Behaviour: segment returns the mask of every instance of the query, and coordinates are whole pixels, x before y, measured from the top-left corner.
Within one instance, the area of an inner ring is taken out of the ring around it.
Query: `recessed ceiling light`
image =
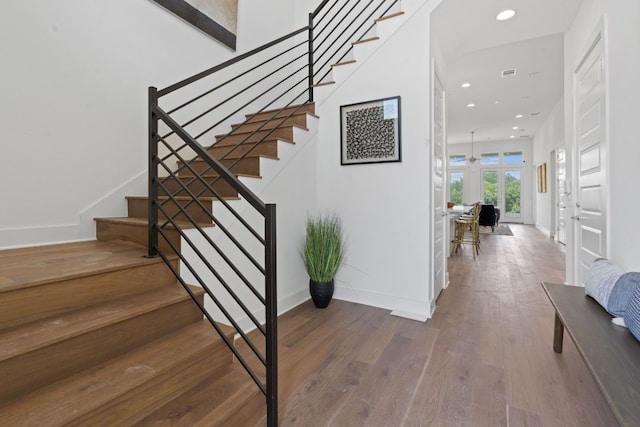
[[[496,101],[494,102],[496,105],[500,103],[499,101]]]
[[[514,17],[516,13],[514,10],[509,9],[505,10],[504,10],[497,14],[496,18],[495,19],[499,21],[505,21],[510,19]]]
[[[513,126],[512,129],[515,130],[519,129],[519,127],[517,126]]]
[[[515,139],[515,135],[511,135],[510,137],[511,139]]]
[[[524,116],[521,114],[519,114],[514,117],[518,118],[522,118]]]
[[[464,83],[460,86],[463,88],[467,88],[471,86],[471,84],[467,82]]]
[[[466,105],[468,106],[467,107],[471,108],[475,107],[475,104],[474,103],[470,103]]]

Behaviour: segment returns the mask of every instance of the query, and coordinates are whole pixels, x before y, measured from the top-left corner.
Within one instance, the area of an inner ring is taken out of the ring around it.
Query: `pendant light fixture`
[[[471,131],[471,157],[468,159],[471,164],[475,163],[478,159],[474,157],[474,152],[473,148],[474,136],[475,131]]]

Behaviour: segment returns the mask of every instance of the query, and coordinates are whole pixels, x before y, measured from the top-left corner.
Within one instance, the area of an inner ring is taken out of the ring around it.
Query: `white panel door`
[[[447,285],[447,258],[446,254],[447,242],[446,227],[448,223],[448,216],[445,206],[446,202],[445,161],[445,95],[443,86],[436,72],[434,76],[433,121],[433,130],[432,177],[433,183],[432,196],[432,202],[434,217],[432,262],[433,268],[434,292],[433,302]]]
[[[556,161],[557,179],[558,191],[557,214],[557,221],[558,226],[557,231],[557,238],[559,243],[566,244],[566,228],[568,219],[568,211],[567,211],[569,202],[568,185],[566,163],[566,151],[564,147],[558,147],[556,151]]]
[[[576,146],[577,190],[574,220],[576,232],[576,272],[579,283],[583,284],[588,269],[595,258],[607,256],[606,201],[606,148],[606,110],[605,105],[606,93],[602,41],[599,35],[577,70],[575,82]]]

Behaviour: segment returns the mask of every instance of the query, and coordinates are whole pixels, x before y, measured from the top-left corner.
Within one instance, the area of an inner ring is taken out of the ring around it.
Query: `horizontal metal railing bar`
[[[245,143],[248,139],[256,133],[253,132],[237,144],[230,146],[229,145],[230,149],[220,156],[221,159],[224,159]],[[262,142],[276,130],[273,129],[259,141],[253,144],[253,146],[241,157],[246,157]],[[264,107],[255,114],[258,114],[263,111],[289,92],[285,92],[277,97]],[[298,95],[290,101],[287,105],[291,105],[292,103],[306,92],[306,87],[305,90]],[[215,143],[220,142],[230,134],[228,134]],[[299,81],[298,84],[307,79],[307,77],[305,77]],[[295,84],[292,88],[297,86]],[[212,147],[216,146],[214,144]]]
[[[241,106],[231,113],[226,116],[215,124],[207,128],[195,137],[196,140],[212,130],[219,125],[237,113],[241,111],[252,103],[268,93],[285,82],[299,72],[307,67],[307,63],[301,67],[297,69],[293,72],[283,78],[278,82],[274,85],[257,95],[253,98]],[[284,93],[285,93],[297,85],[293,85],[288,88]]]
[[[264,216],[265,206],[263,202],[250,190],[243,184],[223,165],[205,149],[192,137],[158,106],[154,105],[152,108],[155,114],[179,136],[184,141],[189,143],[190,148],[194,150],[198,156],[206,160],[209,164],[213,166],[215,171],[220,175],[224,177],[227,182],[235,189],[259,212]]]
[[[330,0],[323,0],[311,14],[313,17],[317,16],[320,12]]]
[[[222,230],[225,234],[243,254],[254,266],[261,274],[265,275],[265,269],[244,247],[227,229],[221,222],[217,222],[216,226]],[[177,194],[169,192],[164,185],[162,180],[158,180],[158,185],[173,199]],[[180,181],[181,188],[188,193],[190,197],[194,198],[196,197],[191,190]],[[159,163],[167,172],[172,173],[168,167],[163,162]],[[194,222],[194,227],[201,231],[203,230],[198,224]],[[264,246],[265,242],[261,237],[258,241]],[[247,227],[249,232],[253,231],[252,227]],[[168,223],[166,221],[160,226],[164,226]]]
[[[347,38],[349,47],[341,57],[337,59],[336,63],[340,63],[344,59],[348,53],[352,51],[352,46],[349,41],[359,41],[375,24],[370,26],[369,28],[362,32],[361,36],[354,37],[359,30],[368,22],[370,22],[371,17],[376,13],[381,6],[383,6],[384,2],[382,2],[363,20],[362,20],[360,24]],[[387,10],[382,13],[382,17],[393,5],[393,3]],[[359,18],[364,11],[364,10],[356,17]],[[339,51],[339,48],[336,52],[336,55]],[[339,37],[343,35],[341,33]]]
[[[341,38],[350,27],[351,26],[347,26],[336,36],[331,44],[325,49],[323,53],[315,58],[315,64],[321,61],[320,60]],[[332,61],[333,57],[348,43],[351,41],[348,36],[346,39],[347,41],[342,43],[334,52],[333,54],[329,56],[326,60],[318,69],[319,70],[323,68]],[[362,9],[358,15],[353,19],[360,17],[360,16],[373,1],[374,0],[370,0],[366,7]],[[350,14],[355,7],[355,5],[348,13]],[[343,20],[348,16],[349,15],[344,15]],[[342,19],[338,24],[339,25],[342,23]],[[374,11],[369,17],[373,15]]]
[[[197,199],[203,195],[207,190],[211,191],[219,202],[222,203],[225,208],[237,218],[240,222],[263,246],[265,242],[263,237],[247,222],[242,218],[236,210],[232,208],[230,204],[213,188],[213,184],[218,181],[219,177],[215,181],[208,183],[206,187],[200,190],[198,193],[194,194],[190,189],[186,188],[185,189],[192,198]],[[178,178],[177,173],[166,166],[165,160],[173,156],[171,153],[158,161],[169,174],[169,176],[158,180],[164,182],[165,179],[170,178],[178,179],[182,185],[182,181]],[[171,147],[164,139],[159,139],[170,152],[173,151]],[[186,185],[187,186],[197,181],[194,175]],[[174,196],[177,196],[177,192],[175,193],[170,193]],[[175,155],[180,158],[182,157],[176,153]],[[212,169],[208,162],[210,169]]]
[[[326,39],[331,33],[336,26],[330,26],[333,22],[350,2],[346,1],[342,5],[335,14],[333,14],[329,21],[324,24],[319,31],[315,32],[312,40],[315,44],[316,41],[324,31],[330,28],[331,32],[324,38]],[[321,20],[313,24],[313,29],[315,30],[319,27]],[[313,52],[315,52],[319,46],[317,45]],[[332,9],[338,2],[331,6]],[[327,15],[325,14],[322,19]]]
[[[203,314],[211,324],[241,364],[264,395],[267,395],[266,387],[251,368],[243,357],[229,340],[221,329],[217,326],[216,322],[206,309],[197,299],[188,287],[188,285],[173,266],[168,258],[160,251],[160,256],[169,267],[177,279],[190,295]],[[167,242],[173,247],[170,242],[164,234],[165,233],[159,232]],[[241,332],[241,329],[236,329],[237,332]],[[262,363],[266,366],[266,361]],[[228,318],[229,322],[233,319]],[[222,310],[223,310],[223,307],[218,307]],[[258,357],[262,361],[262,357]]]
[[[291,51],[307,43],[306,39],[300,43],[291,47],[288,49],[278,54],[273,56],[259,64],[256,65],[241,73],[234,76],[233,78],[229,79],[213,88],[206,91],[200,95],[178,106],[173,109],[168,111],[167,114],[172,114],[179,110],[204,97],[222,88],[228,84],[248,74]]]
[[[190,270],[200,285],[210,294],[213,294],[206,285],[206,283],[188,261],[169,239],[164,232],[167,227],[159,227],[158,229],[161,233],[169,245],[176,253],[181,259],[186,267]],[[179,227],[175,221],[171,220],[170,223],[180,235],[196,252],[199,257],[203,260],[204,256],[200,251],[195,248],[195,244],[193,242],[186,234],[183,228]],[[212,268],[208,270],[217,277],[231,296],[235,295],[232,291],[225,286],[226,282],[222,277],[217,274],[217,270]],[[251,316],[250,310],[240,301],[239,306],[245,314]],[[265,335],[264,327],[260,323],[256,321],[257,329]],[[266,301],[263,297],[262,300],[262,305],[265,305]],[[227,316],[229,321],[233,321],[232,317]],[[214,294],[209,296],[215,298]]]
[[[195,82],[216,72],[245,59],[258,53],[268,48],[278,44],[303,32],[308,31],[308,26],[301,28],[270,42],[215,66],[210,68],[172,85],[158,91],[158,97],[161,97],[183,87]]]
[[[326,40],[328,40],[330,36],[332,36],[334,31],[348,18],[353,10],[358,6],[358,2],[354,2],[353,6],[347,12],[332,29],[328,35],[319,43],[315,45],[314,52],[315,54],[319,50]],[[325,51],[325,52],[332,47],[335,42],[334,39],[334,43],[330,44]],[[349,2],[345,2],[344,8]],[[318,57],[318,59],[324,55],[324,53]],[[370,0],[369,3],[370,4],[373,0]],[[339,12],[342,11],[342,7]]]
[[[185,211],[184,213],[199,233],[220,256],[233,271],[237,276],[254,295],[263,306],[266,302],[265,298],[257,291],[253,285],[229,258],[220,248],[204,231],[190,215]],[[202,260],[209,269],[221,282],[225,288],[235,299],[237,298],[233,292],[228,286],[226,282],[217,272],[204,255],[192,244],[190,239],[185,238],[188,242],[194,251]],[[175,218],[171,217],[163,226],[159,227],[163,228],[169,221],[174,227],[178,228]],[[166,211],[162,206],[158,206],[162,213],[167,215]],[[265,273],[263,268],[259,268],[260,272],[264,277]],[[237,299],[238,304],[245,309],[241,301]],[[254,320],[249,312],[247,312],[248,316]],[[253,322],[259,327],[257,320]],[[165,190],[166,188],[160,184]]]
[[[233,299],[259,330],[265,334],[265,332],[260,322],[259,322],[240,298],[231,288],[227,281],[221,275],[211,264],[206,257],[186,234],[182,232],[182,228],[180,228],[179,232],[184,240],[192,249],[198,257],[204,263],[208,270],[212,273]],[[266,300],[258,292],[257,294],[258,299],[262,305],[266,305]],[[250,284],[245,283],[250,289],[254,290],[254,286]],[[170,222],[177,228],[175,221]],[[226,263],[231,267],[234,268],[233,264]],[[205,284],[201,285],[205,288]],[[161,227],[162,230],[165,227]]]
[[[244,331],[226,309],[216,296],[206,284],[206,283],[193,267],[186,259],[179,250],[176,254],[190,271],[206,293],[218,307],[237,332],[243,339],[251,349],[259,360],[265,365],[267,364],[265,358],[262,354],[255,346]],[[173,244],[161,228],[159,231],[160,235],[164,238],[167,244],[175,251],[177,250]],[[264,333],[265,334],[263,326],[258,328]],[[179,229],[181,236],[185,237],[184,233]]]
[[[254,83],[244,87],[244,88],[233,95],[213,106],[207,109],[181,125],[181,126],[185,128],[205,116],[224,105],[228,102],[261,83],[262,80],[267,78],[297,61],[306,56],[306,51],[305,53],[295,58],[268,74],[258,77]],[[222,123],[227,119],[244,108],[246,105],[235,111],[230,115],[219,121],[196,136],[195,139],[198,139],[211,130]],[[270,89],[271,89],[278,85],[273,85]],[[282,81],[278,83],[279,85]]]
[[[262,130],[264,126],[268,124],[272,124],[271,122],[280,120],[273,129],[277,128],[284,123],[291,117],[297,113],[305,104],[301,104],[294,110],[286,116],[276,117],[279,113],[283,111],[291,105],[294,102],[292,101],[284,107],[279,110],[270,118],[261,125],[256,131]],[[253,147],[245,154],[229,164],[229,168],[231,168],[237,164],[243,159],[254,149],[262,142],[270,136],[272,132],[267,133],[261,140],[253,144]],[[226,158],[226,154],[220,157],[222,159]]]

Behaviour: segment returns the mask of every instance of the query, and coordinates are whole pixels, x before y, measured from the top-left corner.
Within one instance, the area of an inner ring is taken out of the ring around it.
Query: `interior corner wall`
[[[607,70],[608,156],[607,162],[608,172],[608,238],[609,258],[627,270],[640,271],[640,228],[635,226],[640,208],[640,200],[636,187],[640,180],[638,131],[636,125],[640,112],[640,90],[636,79],[640,72],[640,57],[637,53],[640,49],[640,2],[629,0],[584,0],[571,28],[565,37],[565,138],[568,147],[574,147],[573,94],[573,74],[599,25],[604,24],[604,45]],[[574,277],[571,268],[574,257],[574,230],[569,227],[567,253],[567,280],[570,284]]]
[[[0,214],[0,247],[12,247],[95,238],[92,213],[101,216],[124,215],[127,210],[121,192],[146,193],[145,180],[147,165],[147,88],[152,85],[162,88],[221,62],[236,54],[225,46],[186,23],[150,0],[135,1],[121,0],[32,0],[6,2],[0,15],[0,51],[3,61],[0,108],[3,136],[0,164],[0,193],[4,197]],[[270,0],[258,2],[239,2],[237,52],[245,51],[291,31],[293,27],[293,1]]]
[[[320,211],[337,213],[342,219],[347,241],[346,263],[337,273],[335,298],[411,313],[429,315],[432,284],[429,277],[430,202],[429,113],[430,90],[429,13],[425,10],[419,10],[374,54],[369,58],[319,106],[320,121],[317,166],[318,204]],[[340,106],[394,96],[401,96],[401,162],[341,166],[340,123]]]
[[[558,147],[564,144],[564,102],[562,97],[547,116],[537,131],[533,141],[533,165],[537,166],[543,163],[547,163],[547,193],[541,193],[534,190],[535,198],[535,222],[536,226],[547,233],[552,233],[551,226],[552,205],[551,207],[552,194],[555,189],[556,178],[552,175],[550,171],[555,170],[550,163],[550,154]]]

